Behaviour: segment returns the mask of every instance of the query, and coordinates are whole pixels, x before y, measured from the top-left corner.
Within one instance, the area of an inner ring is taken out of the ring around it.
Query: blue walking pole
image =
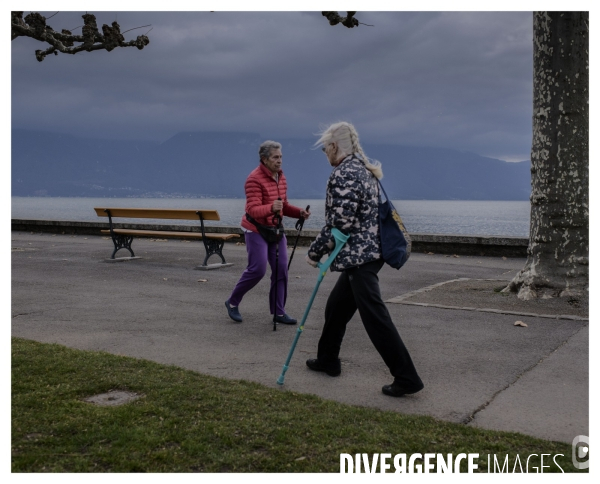
[[[344,234],[334,227],[331,231],[335,241],[335,248],[328,258],[324,263],[317,263],[317,265],[320,270],[316,285],[313,291],[294,339],[287,358],[282,370],[282,372],[277,381],[277,384],[283,385],[286,371],[288,370],[291,359],[300,335],[303,331],[304,325],[313,302],[319,287],[325,275],[331,264],[342,248],[345,244],[349,236]]]

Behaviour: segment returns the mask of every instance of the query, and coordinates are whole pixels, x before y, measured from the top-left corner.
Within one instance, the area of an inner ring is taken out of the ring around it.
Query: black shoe
[[[294,325],[297,324],[297,320],[291,317],[284,313],[284,314],[280,316],[276,316],[275,321],[280,324]]]
[[[341,366],[339,358],[336,363],[325,365],[317,359],[307,359],[306,364],[311,370],[315,371],[324,372],[328,375],[334,377],[338,377],[341,373]]]
[[[418,392],[424,388],[422,384],[420,388],[412,389],[407,389],[398,384],[394,382],[390,385],[384,385],[382,388],[382,392],[386,395],[394,397],[400,397],[409,394],[413,394]]]
[[[232,308],[229,303],[229,298],[226,302],[225,300],[225,305],[227,309],[229,317],[234,321],[240,323],[242,322],[242,317],[238,309],[238,307],[234,307]]]

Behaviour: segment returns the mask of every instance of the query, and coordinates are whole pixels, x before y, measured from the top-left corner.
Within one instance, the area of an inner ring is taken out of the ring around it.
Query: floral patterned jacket
[[[328,180],[326,194],[325,220],[326,224],[311,245],[308,252],[308,258],[314,261],[320,261],[323,255],[330,253],[336,244],[331,232],[334,227],[351,236],[332,264],[331,271],[342,271],[381,258],[381,247],[379,231],[378,208],[378,183],[376,178],[355,155],[350,155],[334,168]]]

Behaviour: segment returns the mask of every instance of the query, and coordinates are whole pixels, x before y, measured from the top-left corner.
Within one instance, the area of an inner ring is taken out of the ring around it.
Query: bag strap
[[[389,198],[386,193],[380,180],[378,178],[377,180],[379,185],[385,196],[386,200],[389,200]],[[381,193],[379,193],[379,198],[381,202]]]
[[[246,211],[245,217],[246,215],[247,220],[251,223],[257,228],[263,224],[260,224],[252,217]]]
[[[281,228],[282,227],[281,220],[281,218],[278,226],[277,225],[273,227],[272,227],[258,223],[257,221],[246,212],[245,217],[246,215],[247,220],[258,228],[269,229],[274,229],[278,227]]]
[[[258,228],[260,226],[262,226],[262,224],[259,224],[254,218],[250,216],[250,214],[246,212],[245,217],[246,215],[247,220]]]

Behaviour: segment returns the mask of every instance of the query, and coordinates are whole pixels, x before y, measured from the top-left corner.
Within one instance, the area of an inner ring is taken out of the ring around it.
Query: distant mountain
[[[143,176],[145,168],[145,159],[158,144],[149,142],[93,139],[46,132],[12,129],[11,156],[12,171],[11,176],[12,195],[21,196],[94,196],[98,197],[139,195],[153,188],[150,180]]]
[[[12,194],[16,196],[89,196],[102,197],[179,196],[244,197],[244,184],[247,174],[258,165],[258,147],[264,139],[257,133],[235,132],[181,132],[161,144],[145,141],[102,140],[38,131],[12,129]],[[530,161],[510,163],[465,152],[447,149],[364,143],[363,147],[367,155],[382,162],[384,174],[383,183],[390,197],[396,199],[528,200],[530,192]],[[312,148],[314,139],[276,139],[283,144],[284,172],[288,180],[288,197],[293,198],[323,198],[326,184],[331,168],[322,152]]]

